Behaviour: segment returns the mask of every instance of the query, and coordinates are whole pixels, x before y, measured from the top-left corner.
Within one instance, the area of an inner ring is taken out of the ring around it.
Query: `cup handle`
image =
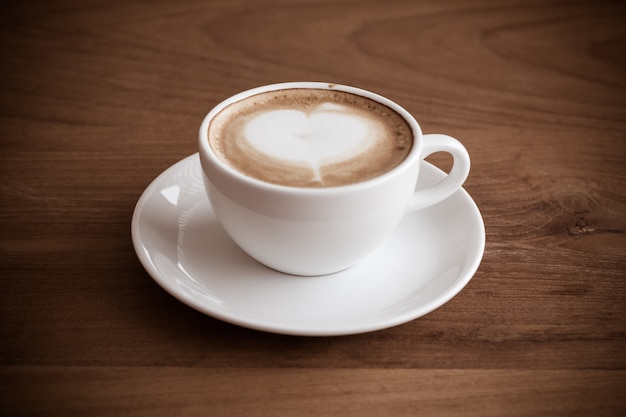
[[[436,152],[445,152],[450,153],[453,157],[453,166],[448,175],[442,181],[435,185],[426,189],[416,191],[411,200],[409,206],[410,211],[418,210],[435,204],[449,197],[460,188],[465,181],[470,171],[470,158],[468,153],[464,146],[456,139],[450,136],[439,134],[427,134],[423,136],[423,142],[422,159]]]

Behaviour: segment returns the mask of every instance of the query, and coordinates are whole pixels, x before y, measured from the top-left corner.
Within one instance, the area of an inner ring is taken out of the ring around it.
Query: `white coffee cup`
[[[288,274],[308,276],[331,274],[349,268],[365,258],[384,242],[399,224],[405,213],[433,205],[449,197],[462,186],[470,171],[470,158],[464,146],[457,140],[449,136],[436,134],[423,135],[417,121],[402,107],[386,98],[366,90],[341,85],[312,82],[291,82],[260,87],[237,94],[220,103],[208,113],[201,125],[199,135],[199,151],[205,186],[215,215],[229,236],[249,255],[268,267]],[[272,184],[245,175],[231,167],[217,156],[209,143],[208,132],[210,123],[221,110],[233,103],[259,93],[293,88],[302,89],[334,89],[365,97],[386,105],[404,118],[413,131],[413,145],[408,155],[399,165],[378,177],[353,184],[326,188],[307,188]],[[447,152],[453,156],[453,165],[448,176],[438,184],[425,190],[415,191],[422,159],[436,152]]]

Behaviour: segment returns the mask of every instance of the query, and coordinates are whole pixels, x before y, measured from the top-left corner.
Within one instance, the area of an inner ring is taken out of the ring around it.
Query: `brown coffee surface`
[[[406,158],[413,144],[413,135],[411,127],[402,116],[387,106],[371,99],[343,91],[319,89],[296,88],[257,94],[231,104],[220,111],[209,124],[208,133],[210,146],[222,161],[243,174],[266,182],[290,186],[315,188],[340,186],[362,182],[384,174],[398,165]]]

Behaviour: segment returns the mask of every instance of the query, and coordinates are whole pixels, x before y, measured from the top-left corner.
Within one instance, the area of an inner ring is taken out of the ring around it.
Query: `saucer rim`
[[[304,328],[298,325],[278,324],[269,323],[265,320],[256,320],[249,318],[242,319],[233,314],[215,309],[211,306],[177,289],[154,265],[140,235],[139,221],[143,207],[153,195],[154,191],[162,180],[189,163],[194,159],[200,159],[197,152],[178,161],[167,168],[151,181],[142,193],[135,206],[131,222],[131,236],[134,249],[143,267],[157,284],[168,293],[181,302],[202,313],[222,321],[246,328],[277,334],[301,336],[336,336],[367,333],[397,326],[414,320],[428,314],[447,303],[464,289],[474,276],[483,258],[485,249],[486,239],[484,220],[477,205],[468,192],[463,187],[456,191],[450,198],[460,193],[465,203],[472,212],[472,217],[478,229],[477,238],[469,252],[474,252],[473,256],[468,256],[468,263],[459,274],[453,284],[449,286],[442,295],[436,296],[427,302],[416,307],[402,314],[396,315],[385,320],[380,320],[370,324],[366,323],[344,327],[321,329]],[[437,175],[446,175],[442,170],[426,161],[422,160],[422,164],[430,165],[430,169],[438,171]],[[276,270],[275,274],[282,274]],[[265,267],[259,264],[259,268]]]

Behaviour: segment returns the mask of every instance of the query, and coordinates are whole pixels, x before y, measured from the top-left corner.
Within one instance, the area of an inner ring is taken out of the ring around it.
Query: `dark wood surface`
[[[535,416],[539,415],[626,416],[626,4],[618,1],[501,0],[405,1],[270,0],[178,1],[65,0],[61,1],[4,1],[0,6],[0,175],[0,272],[0,409],[4,415],[211,416],[340,415]],[[318,80],[355,85],[387,96],[414,113],[426,133],[449,133],[464,142],[474,163],[466,187],[485,216],[487,242],[484,260],[470,284],[449,303],[416,321],[378,332],[343,337],[313,338],[273,335],[232,326],[196,312],[168,295],[144,271],[131,248],[130,219],[137,199],[152,179],[172,164],[195,151],[200,119],[219,101],[246,88],[289,80]]]

